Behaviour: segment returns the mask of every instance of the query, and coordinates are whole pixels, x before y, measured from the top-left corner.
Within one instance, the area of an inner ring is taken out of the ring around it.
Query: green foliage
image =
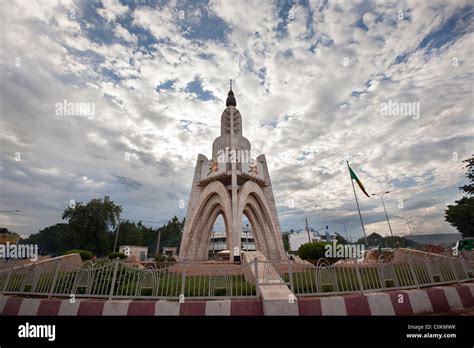
[[[336,236],[336,240],[338,244],[350,244],[349,241],[348,241],[343,237],[341,235],[337,234]]]
[[[146,227],[141,224],[141,222],[136,223],[126,220],[120,222],[120,225],[118,238],[118,242],[117,246],[124,245],[143,245],[143,240],[144,230]],[[115,233],[111,233],[109,237],[110,237],[110,244],[113,245],[115,241]]]
[[[474,197],[464,197],[456,202],[456,205],[449,205],[445,211],[445,220],[455,227],[462,234],[464,238],[469,237],[474,237]]]
[[[74,207],[70,207],[63,211],[63,219],[68,220],[68,223],[55,224],[44,229],[26,239],[21,243],[34,244],[38,244],[41,254],[50,254],[54,256],[62,254],[65,250],[74,249],[81,249],[90,250],[97,255],[105,255],[112,249],[112,245],[110,241],[111,229],[115,228],[116,222],[122,208],[109,199],[106,195],[103,199],[93,199],[85,205],[79,202]]]
[[[178,298],[184,289],[184,297],[205,296],[229,296],[232,290],[233,295],[240,294],[249,296],[256,294],[255,286],[245,281],[245,279],[242,275],[214,276],[201,275],[197,276],[195,275],[185,276],[185,283],[186,285],[183,290],[182,283],[183,279],[181,272],[171,272],[166,268],[154,271],[147,271],[126,266],[119,261],[116,275],[114,289],[114,294],[122,296],[164,296]],[[110,293],[112,281],[111,270],[115,265],[108,260],[101,267],[97,267],[94,272],[94,278],[92,282],[92,294],[101,295],[106,295]],[[143,286],[147,275],[151,277],[153,272],[156,281],[148,286]],[[76,294],[85,294],[86,286],[77,288]]]
[[[409,239],[402,237],[398,236],[394,236],[392,237],[391,236],[383,238],[384,242],[384,246],[388,248],[409,247],[415,248],[421,246],[420,243],[418,243]]]
[[[0,234],[16,235],[19,235],[16,232],[10,231],[6,228],[0,228]]]
[[[85,205],[81,202],[77,202],[74,207],[68,207],[63,213],[62,218],[68,220],[69,226],[73,232],[72,236],[74,243],[78,248],[90,250],[98,255],[104,255],[111,249],[110,242],[110,235],[116,227],[117,221],[123,209],[114,203],[107,195],[102,199],[93,199]]]
[[[384,237],[376,233],[373,233],[368,236],[367,237],[368,246],[374,246],[385,247],[384,241]],[[357,244],[361,244],[365,245],[366,243],[365,238],[361,238],[355,243]]]
[[[179,247],[184,227],[184,217],[181,222],[178,217],[174,216],[167,224],[155,230],[149,227],[144,226],[141,221],[137,223],[126,221],[120,223],[120,227],[118,241],[118,245],[146,245],[149,249],[149,254],[156,254],[156,248],[158,235],[161,231],[160,240],[160,248],[167,247]],[[115,234],[110,237],[112,245]]]
[[[445,211],[445,221],[449,222],[453,226],[462,234],[464,238],[470,237],[474,237],[474,164],[474,156],[465,160],[467,170],[466,177],[469,183],[459,188],[467,195],[460,200],[455,201],[456,205],[448,205]]]
[[[115,258],[124,259],[128,257],[123,253],[121,252],[111,252],[113,253],[109,253],[108,256],[109,259],[117,259]]]
[[[69,250],[63,253],[63,255],[73,254],[76,253],[80,254],[82,261],[90,260],[92,258],[93,254],[93,253],[87,250],[75,249],[71,249],[73,250]]]
[[[91,250],[95,255],[104,256],[112,251],[115,241],[118,221],[122,208],[114,202],[107,195],[102,199],[92,199],[87,205],[80,202],[76,203],[74,207],[70,207],[64,210],[63,218],[69,222],[49,226],[19,243],[38,244],[41,254],[49,254],[55,256],[63,254],[65,250],[76,249]],[[149,254],[156,254],[156,247],[158,234],[161,230],[160,247],[179,247],[184,227],[184,217],[181,222],[175,215],[169,222],[158,229],[154,229],[143,225],[141,221],[137,223],[126,220],[120,222],[118,238],[118,245],[143,245],[149,247]],[[0,233],[9,233],[8,229],[0,229]]]
[[[468,184],[460,187],[460,188],[463,192],[469,196],[470,196],[474,195],[474,154],[472,157],[463,161],[463,162],[467,163],[466,165],[467,171],[466,175],[465,175],[468,180]]]
[[[35,234],[33,234],[26,239],[19,242],[22,244],[34,244],[38,245],[41,253],[44,254],[49,254],[55,256],[60,255],[66,250],[72,249],[78,246],[74,245],[73,236],[73,232],[70,228],[68,224],[63,223],[59,223],[54,225],[47,227]]]
[[[420,246],[420,243],[411,240],[404,237],[397,236],[391,237],[383,237],[376,233],[371,233],[367,238],[369,246],[377,246],[381,248],[385,248],[410,247],[415,248]],[[355,244],[365,244],[365,238],[360,238]]]
[[[164,262],[173,261],[175,260],[174,257],[166,255],[158,255],[155,257],[155,261],[158,262]]]
[[[161,230],[160,244],[160,248],[167,247],[179,247],[180,245],[185,222],[184,217],[181,222],[176,215],[170,220],[169,220],[167,224],[158,229],[159,233]],[[155,243],[156,245],[156,240]]]
[[[315,242],[311,243],[307,243],[303,244],[299,247],[298,252],[299,257],[303,259],[304,260],[317,260],[321,258],[325,258],[325,247],[326,245],[330,245],[332,243],[326,242]]]

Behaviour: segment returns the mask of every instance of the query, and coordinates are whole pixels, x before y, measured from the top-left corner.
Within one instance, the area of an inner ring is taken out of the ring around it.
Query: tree
[[[404,237],[396,236],[390,237],[392,236],[388,236],[384,238],[384,243],[385,247],[390,248],[408,247],[417,248],[421,247],[421,244],[419,243]]]
[[[449,222],[453,226],[462,234],[464,238],[469,237],[474,237],[474,155],[470,158],[465,160],[467,171],[466,176],[469,182],[465,185],[460,187],[461,190],[466,196],[459,200],[455,201],[456,205],[448,205],[445,211],[445,221]]]
[[[350,244],[348,240],[347,240],[342,236],[340,234],[336,233],[336,240],[338,244]]]
[[[469,237],[474,237],[474,197],[464,197],[456,202],[455,201],[456,205],[449,205],[445,211],[445,220],[455,227],[462,234],[464,238]]]
[[[64,251],[71,249],[75,247],[73,240],[73,234],[68,224],[63,223],[60,223],[47,227],[39,231],[38,233],[30,235],[27,239],[21,241],[21,244],[37,244],[42,254],[50,254],[54,256],[58,255],[62,255]]]
[[[463,161],[463,162],[467,163],[466,165],[467,171],[466,176],[469,182],[465,185],[459,188],[469,196],[473,196],[474,194],[474,155],[470,158]]]
[[[420,244],[404,237],[396,236],[393,237],[389,236],[384,238],[380,235],[376,233],[371,233],[367,238],[369,246],[377,246],[381,248],[388,247],[388,248],[407,247],[419,247]],[[365,244],[365,238],[361,238],[355,243],[360,244]]]
[[[170,220],[169,220],[167,224],[159,228],[157,232],[161,231],[160,244],[160,248],[165,247],[179,247],[181,242],[182,234],[184,229],[185,219],[179,222],[179,217],[175,216]],[[155,243],[156,245],[156,240]]]
[[[120,222],[119,235],[118,234],[117,246],[124,245],[143,245],[143,232],[141,222],[137,224],[135,222],[131,222],[127,220]],[[109,244],[114,246],[115,240],[115,232],[109,234],[110,239]]]
[[[374,232],[368,236],[367,235],[367,240],[368,246],[376,246],[383,247],[385,246],[384,242],[384,238],[380,235]],[[366,244],[365,238],[361,238],[355,243],[360,244]]]
[[[112,234],[116,227],[118,219],[123,209],[114,203],[107,195],[102,199],[93,199],[85,205],[80,202],[76,203],[73,207],[68,207],[63,213],[62,218],[68,220],[69,226],[73,232],[72,237],[74,244],[77,248],[88,250],[99,256],[108,254],[114,245],[110,245],[110,234]]]

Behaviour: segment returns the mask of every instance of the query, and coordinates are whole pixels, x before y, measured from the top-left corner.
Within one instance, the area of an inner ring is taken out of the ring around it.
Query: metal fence
[[[68,297],[72,295],[79,297],[116,299],[124,298],[145,299],[173,299],[178,300],[182,297],[187,299],[200,298],[214,299],[223,298],[257,298],[257,285],[251,282],[249,275],[253,272],[248,268],[255,267],[254,263],[242,265],[220,265],[189,263],[160,263],[143,269],[132,267],[121,261],[113,261],[87,262],[81,269],[64,271],[61,264],[21,267],[0,272],[0,293],[7,294],[36,295],[63,297]]]
[[[88,262],[80,269],[72,270],[64,264],[51,263],[13,268],[9,270],[0,271],[0,293],[6,294],[69,297],[73,295],[79,297],[117,299],[125,298],[144,299],[162,299],[179,300],[183,297],[187,299],[258,298],[260,286],[287,285],[296,296],[320,296],[427,287],[437,285],[459,283],[474,280],[474,261],[461,257],[450,257],[440,256],[423,258],[406,255],[402,258],[395,261],[379,258],[378,262],[360,262],[355,260],[342,263],[330,264],[322,258],[316,265],[299,263],[292,261],[266,261],[257,260],[239,265],[227,263],[193,263],[189,262],[171,263],[156,263],[146,268],[131,267],[121,260]]]
[[[291,262],[271,261],[264,261],[265,267],[275,269],[279,275],[279,280],[265,274],[263,280],[268,284],[286,284],[296,296],[323,296],[405,289],[417,288],[465,282],[474,280],[474,263],[468,259],[460,257],[431,256],[421,257],[406,255],[398,260],[392,261],[382,257],[376,262],[360,262],[360,260],[347,260],[342,263],[330,264],[326,259],[320,259],[316,265]]]

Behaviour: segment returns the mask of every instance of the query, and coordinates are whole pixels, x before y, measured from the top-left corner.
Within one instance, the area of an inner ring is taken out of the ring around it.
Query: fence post
[[[290,288],[292,293],[294,293],[294,286],[293,279],[292,268],[291,261],[288,257],[288,270],[290,282]]]
[[[59,271],[60,263],[58,262],[55,267],[55,269],[52,281],[51,287],[48,294],[48,298],[51,298],[53,291],[54,293],[54,288],[56,284],[58,276]]]
[[[456,268],[451,261],[453,261],[454,260],[449,257],[447,257],[448,263],[449,264],[455,278],[458,284],[460,284],[460,279],[457,273],[457,272]],[[457,258],[456,260],[458,261]]]
[[[469,273],[469,271],[467,267],[466,263],[468,264],[465,259],[461,257],[458,258],[458,262],[459,261],[463,271],[466,277],[466,279],[468,279],[470,278]]]
[[[413,278],[415,282],[416,287],[419,289],[420,289],[420,286],[416,272],[412,262],[412,259],[408,258],[407,261],[409,265],[410,270],[413,275]]]
[[[257,298],[259,298],[259,280],[258,265],[258,261],[257,257],[254,258],[255,268],[255,276],[256,294]]]
[[[11,268],[8,272],[8,274],[4,284],[3,283],[2,291],[0,292],[4,293],[6,290],[8,286],[8,284],[10,280],[13,269]]]
[[[359,268],[360,267],[362,267],[356,263],[355,265],[356,273],[359,285],[361,292],[361,294],[363,294],[365,289],[363,285],[363,283]],[[336,285],[337,283],[337,275],[336,277]]]
[[[184,298],[185,285],[186,267],[186,265],[185,260],[183,260],[183,267],[181,283],[181,293],[178,295],[183,295]]]
[[[114,261],[114,267],[112,279],[110,291],[109,296],[109,301],[112,300],[113,294],[114,293],[116,277],[118,269],[119,260],[118,256]]]

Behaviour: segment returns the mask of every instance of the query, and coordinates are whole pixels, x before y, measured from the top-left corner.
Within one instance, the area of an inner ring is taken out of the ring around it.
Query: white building
[[[226,236],[226,232],[213,232],[211,235],[209,250],[210,253],[216,253],[222,251],[227,250]],[[250,228],[245,226],[242,230],[241,239],[241,251],[255,251],[256,249],[254,237]]]
[[[289,242],[290,250],[293,251],[297,251],[301,245],[309,242],[309,238],[310,238],[311,238],[311,242],[315,242],[326,241],[326,239],[324,235],[320,235],[319,233],[315,232],[309,232],[309,236],[308,238],[308,232],[306,231],[303,231],[299,232],[295,232],[290,234],[289,237]],[[330,234],[331,241],[335,239],[337,235],[333,234],[331,236]]]

